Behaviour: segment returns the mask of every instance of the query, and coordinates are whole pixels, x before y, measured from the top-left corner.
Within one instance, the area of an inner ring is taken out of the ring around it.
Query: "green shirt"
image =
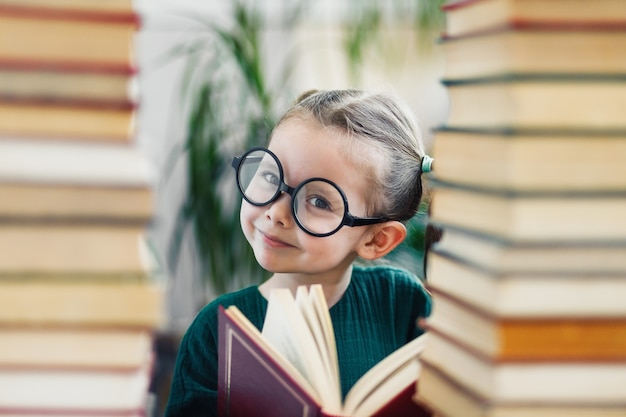
[[[343,396],[363,374],[386,356],[423,332],[416,325],[417,318],[429,316],[431,309],[431,298],[417,278],[403,270],[386,266],[362,267],[355,266],[350,284],[341,299],[330,310],[337,346]],[[183,337],[179,350],[165,417],[176,417],[217,416],[217,314],[218,306],[236,305],[258,329],[262,328],[268,302],[258,290],[256,285],[238,291],[220,296],[201,310]]]

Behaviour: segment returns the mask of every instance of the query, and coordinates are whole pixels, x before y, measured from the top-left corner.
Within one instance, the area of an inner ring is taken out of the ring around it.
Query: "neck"
[[[342,273],[338,273],[323,275],[315,274],[317,275],[294,273],[276,273],[264,283],[259,286],[259,290],[264,297],[268,300],[271,290],[278,288],[287,288],[295,295],[297,287],[305,285],[308,289],[312,284],[321,284],[329,309],[340,300],[350,283],[352,272],[352,265],[349,265]]]

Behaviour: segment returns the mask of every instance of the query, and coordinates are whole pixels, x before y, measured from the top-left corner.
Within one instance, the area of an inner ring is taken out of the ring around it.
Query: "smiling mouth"
[[[291,245],[271,235],[265,233],[259,230],[260,235],[261,234],[263,242],[265,245],[276,248],[283,247],[293,247],[293,245]]]

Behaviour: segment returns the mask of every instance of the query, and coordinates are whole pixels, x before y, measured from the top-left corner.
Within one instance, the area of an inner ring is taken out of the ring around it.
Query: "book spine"
[[[138,74],[138,68],[132,64],[110,63],[86,62],[53,62],[34,60],[13,60],[0,57],[0,70],[27,72],[52,72],[75,73],[97,73],[116,74],[130,76]]]
[[[496,36],[511,31],[546,32],[581,32],[585,33],[596,32],[622,32],[626,31],[626,21],[607,22],[603,21],[568,22],[569,21],[547,20],[535,21],[516,18],[512,18],[506,22],[497,26],[470,31],[462,34],[454,35],[450,35],[444,32],[440,37],[438,41],[443,43],[470,38],[486,36]]]
[[[98,109],[124,112],[136,110],[138,107],[138,103],[128,99],[124,100],[95,99],[83,98],[67,98],[47,97],[41,96],[36,98],[0,95],[0,104],[19,106],[36,106],[55,107],[60,106],[79,109]]]
[[[136,13],[132,12],[96,11],[39,7],[36,8],[27,6],[15,5],[0,5],[0,15],[7,17],[26,18],[53,20],[62,20],[85,21],[97,24],[117,24],[124,25],[131,24],[139,29],[141,22],[140,16]]]

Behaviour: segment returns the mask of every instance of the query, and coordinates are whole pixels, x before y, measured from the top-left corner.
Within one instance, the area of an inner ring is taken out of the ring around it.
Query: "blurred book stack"
[[[153,191],[154,171],[134,145],[134,123],[137,98],[132,89],[136,75],[132,40],[140,22],[129,0],[0,0],[0,416],[145,416],[154,359],[153,346],[154,333],[163,323],[163,288],[144,235],[154,213]]]
[[[626,3],[620,0],[471,0],[446,3],[447,29],[440,42],[447,62],[443,81],[450,97],[450,113],[445,125],[436,131],[433,153],[435,160],[430,221],[443,229],[443,236],[429,254],[427,284],[434,297],[433,315],[424,322],[429,331],[416,398],[444,417],[597,417],[626,416],[626,261]]]

